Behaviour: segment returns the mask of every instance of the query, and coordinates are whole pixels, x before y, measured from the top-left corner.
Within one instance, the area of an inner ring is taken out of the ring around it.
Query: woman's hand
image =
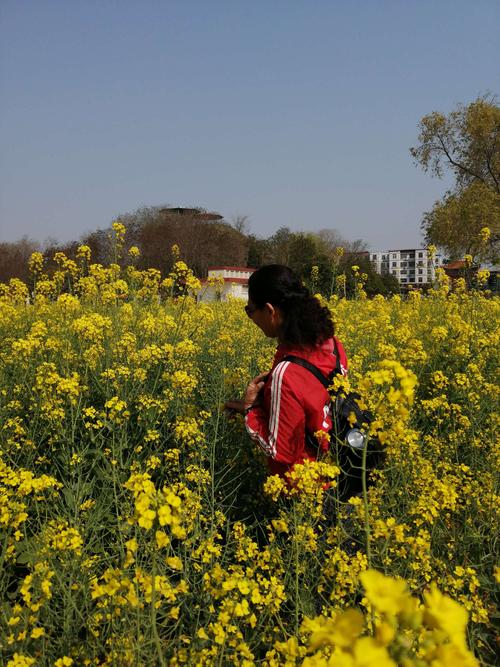
[[[259,394],[265,383],[265,379],[268,373],[262,373],[257,376],[251,380],[247,387],[244,400],[244,409],[245,409],[255,404]]]
[[[244,400],[242,399],[232,399],[224,402],[224,408],[231,412],[235,412],[243,414],[245,409]]]
[[[246,409],[254,405],[258,397],[259,393],[264,385],[267,373],[262,373],[257,376],[248,384],[244,399],[231,399],[224,402],[224,409],[234,412],[244,414]]]

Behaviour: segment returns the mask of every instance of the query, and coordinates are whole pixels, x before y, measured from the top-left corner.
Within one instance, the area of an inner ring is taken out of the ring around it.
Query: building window
[[[418,280],[419,283],[422,283],[423,282],[423,278],[421,277],[419,277]]]
[[[422,258],[423,256],[423,252],[419,252],[418,255],[419,258]]]

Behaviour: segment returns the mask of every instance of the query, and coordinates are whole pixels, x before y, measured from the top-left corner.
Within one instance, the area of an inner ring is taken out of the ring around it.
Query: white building
[[[435,278],[435,270],[443,265],[443,260],[442,255],[438,253],[432,258],[429,255],[427,249],[418,248],[414,249],[389,250],[378,252],[370,252],[369,257],[376,271],[383,275],[391,274],[396,277],[401,285],[405,285],[422,286],[433,282]]]
[[[226,300],[229,296],[236,298],[247,300],[248,296],[248,281],[250,276],[256,269],[245,267],[219,266],[217,267],[209,267],[207,280],[202,281],[202,288],[199,293],[198,300],[208,302],[206,301]]]

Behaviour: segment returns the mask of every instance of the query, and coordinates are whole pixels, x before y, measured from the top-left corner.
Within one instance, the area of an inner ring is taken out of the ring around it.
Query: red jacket
[[[264,387],[262,403],[249,411],[245,419],[246,428],[251,438],[259,444],[268,457],[269,473],[283,475],[298,463],[317,459],[317,450],[306,443],[306,432],[313,434],[320,430],[328,432],[332,425],[329,404],[330,398],[327,391],[313,375],[310,371],[290,361],[281,361],[284,356],[292,354],[306,359],[317,367],[327,376],[336,366],[336,357],[334,353],[333,338],[313,348],[301,348],[282,344],[278,346],[272,368]],[[339,354],[342,373],[347,375],[347,359],[342,344],[335,338]],[[322,448],[327,449],[328,444],[324,442]]]

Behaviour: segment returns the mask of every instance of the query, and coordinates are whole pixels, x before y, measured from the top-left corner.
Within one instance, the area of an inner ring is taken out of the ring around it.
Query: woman
[[[329,447],[327,437],[318,442],[313,438],[318,431],[327,433],[332,426],[329,410],[330,398],[327,391],[309,370],[283,358],[289,355],[301,357],[313,364],[327,377],[336,366],[338,352],[342,374],[347,374],[347,359],[341,343],[333,337],[333,325],[329,310],[321,305],[302,284],[298,276],[288,267],[281,265],[267,265],[254,272],[249,279],[249,295],[245,312],[267,337],[277,337],[278,344],[271,372],[258,375],[249,383],[243,401],[228,401],[225,407],[244,413],[247,432],[261,447],[267,456],[270,473],[283,476],[297,464],[318,458],[318,448],[325,450]]]

